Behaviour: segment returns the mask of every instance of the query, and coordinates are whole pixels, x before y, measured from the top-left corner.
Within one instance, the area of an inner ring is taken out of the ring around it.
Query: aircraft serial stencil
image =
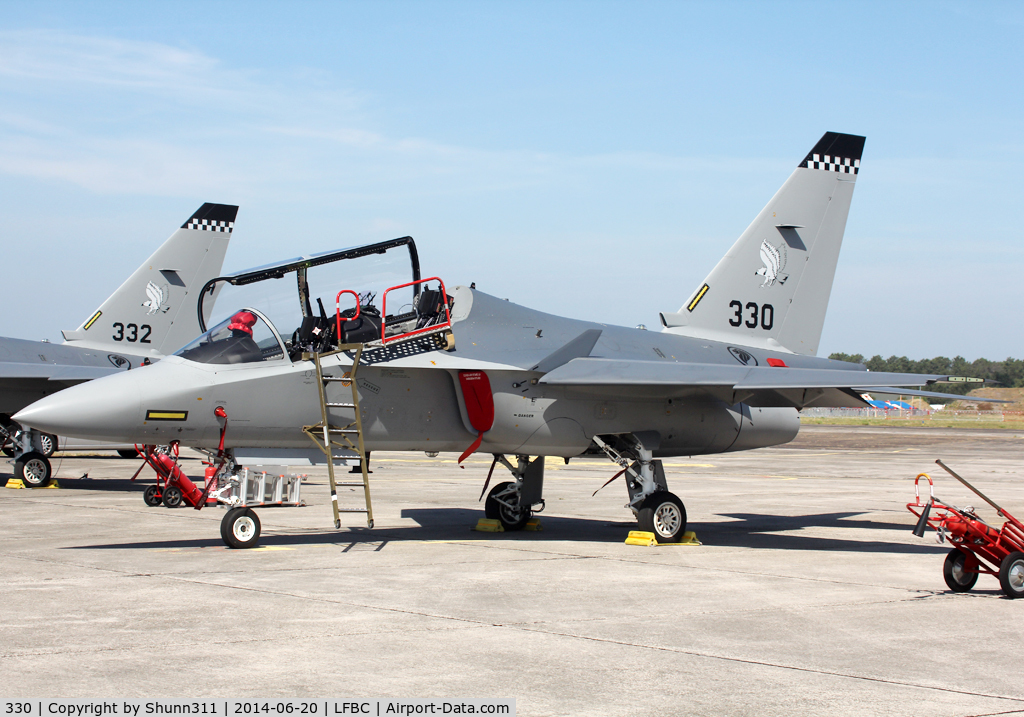
[[[827,132],[679,311],[661,314],[664,331],[655,332],[563,318],[502,300],[467,286],[448,287],[437,277],[423,279],[411,237],[289,261],[212,280],[201,295],[221,290],[218,307],[224,307],[230,289],[293,286],[292,297],[280,305],[231,304],[232,312],[181,351],[154,366],[98,380],[42,400],[18,414],[17,419],[42,429],[78,436],[217,449],[222,440],[220,483],[210,493],[229,503],[244,503],[236,488],[241,465],[296,464],[326,460],[326,454],[360,458],[366,485],[366,451],[487,452],[512,475],[489,490],[484,511],[512,531],[543,509],[544,456],[606,455],[620,466],[628,496],[627,509],[662,542],[679,541],[686,527],[686,508],[669,489],[661,458],[736,451],[787,443],[798,434],[798,409],[809,406],[864,406],[863,390],[930,384],[947,376],[866,372],[865,366],[815,358],[865,138]],[[240,507],[226,515],[225,540],[237,546],[254,545],[260,530],[252,510]],[[380,262],[397,256],[411,271],[388,286],[378,285]]]

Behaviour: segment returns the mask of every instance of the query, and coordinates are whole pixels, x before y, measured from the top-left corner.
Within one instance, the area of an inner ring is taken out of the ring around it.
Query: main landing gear
[[[497,463],[501,463],[512,473],[514,480],[500,483],[494,486],[487,495],[485,503],[485,514],[487,518],[499,520],[506,531],[518,531],[525,527],[533,514],[541,512],[545,506],[542,498],[544,467],[544,456],[538,457],[531,461],[528,455],[516,455],[517,464],[513,465],[501,454],[495,454],[491,472]],[[489,482],[491,473],[487,476]]]
[[[20,479],[26,488],[39,488],[47,486],[51,482],[52,468],[48,459],[58,447],[58,437],[51,434],[42,433],[33,429],[24,429],[17,423],[4,416],[0,420],[0,439],[2,439],[2,450],[5,455],[14,458],[14,478]]]
[[[622,468],[630,500],[626,506],[636,515],[640,530],[653,533],[659,543],[679,543],[686,531],[687,516],[684,504],[677,496],[667,490],[667,483],[662,462],[653,458],[653,451],[657,446],[658,438],[657,434],[638,433],[622,435],[608,436],[607,441],[598,436],[593,437],[595,444],[614,462]]]

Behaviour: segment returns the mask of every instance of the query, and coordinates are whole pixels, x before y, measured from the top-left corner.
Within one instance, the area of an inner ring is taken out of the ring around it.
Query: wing
[[[111,367],[76,365],[66,365],[46,363],[33,363],[2,361],[0,365],[0,378],[15,387],[14,390],[18,390],[17,380],[42,379],[57,381],[74,382],[89,380],[116,373],[117,369]]]
[[[156,286],[151,280],[146,287],[146,293],[149,298],[151,303],[148,305],[154,308],[160,305],[162,292],[157,285]]]
[[[837,369],[819,369],[663,362],[655,361],[577,358],[541,377],[540,383],[570,387],[576,390],[597,395],[625,395],[674,397],[703,393],[723,400],[731,405],[742,402],[755,407],[863,407],[869,404],[859,395],[866,391],[887,388],[899,393],[900,387],[923,386],[946,380],[949,376],[937,375],[892,373]],[[950,394],[903,390],[904,394],[951,398]]]

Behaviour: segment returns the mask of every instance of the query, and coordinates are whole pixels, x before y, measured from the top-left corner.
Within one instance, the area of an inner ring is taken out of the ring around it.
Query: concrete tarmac
[[[470,531],[483,511],[477,500],[491,459],[476,455],[460,470],[453,455],[374,454],[371,461],[376,528],[368,531],[354,514],[340,531],[332,529],[325,470],[313,470],[303,492],[309,507],[258,510],[264,533],[258,550],[228,550],[219,538],[220,509],[148,508],[141,497],[153,474],[128,482],[140,462],[106,456],[53,458],[61,490],[0,490],[0,655],[4,697],[514,697],[519,715],[951,715],[1024,714],[1024,602],[1003,598],[996,578],[981,576],[974,592],[954,595],[942,580],[942,563],[949,546],[911,535],[914,476],[930,472],[940,498],[958,505],[972,504],[993,524],[996,515],[933,463],[940,457],[1015,515],[1024,517],[1024,435],[1009,431],[808,427],[788,446],[735,454],[665,460],[670,488],[683,498],[701,546],[641,547],[623,544],[632,523],[621,479],[590,497],[617,469],[607,460],[548,461],[542,532],[491,534]],[[361,494],[345,490],[342,502],[358,506]],[[191,458],[186,472],[202,476],[200,461]],[[11,465],[0,463],[0,483],[11,476]]]

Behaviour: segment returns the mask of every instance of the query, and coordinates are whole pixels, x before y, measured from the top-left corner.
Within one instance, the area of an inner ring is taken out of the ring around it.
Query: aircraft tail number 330
[[[755,302],[748,302],[744,304],[737,300],[732,300],[728,306],[735,311],[729,320],[729,324],[734,327],[745,326],[752,329],[759,327],[769,331],[773,328],[774,316],[774,307],[770,304],[759,304]]]

